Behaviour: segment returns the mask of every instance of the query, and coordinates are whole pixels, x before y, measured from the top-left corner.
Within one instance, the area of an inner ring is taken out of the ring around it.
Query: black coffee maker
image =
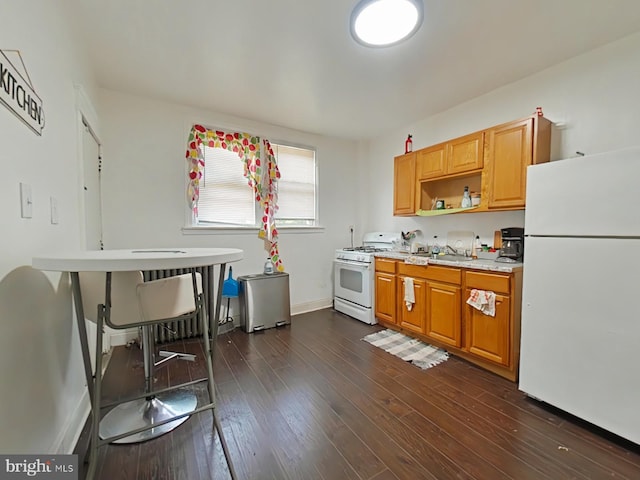
[[[518,227],[501,228],[501,237],[502,245],[496,261],[501,262],[509,263],[522,262],[524,251],[524,228]]]

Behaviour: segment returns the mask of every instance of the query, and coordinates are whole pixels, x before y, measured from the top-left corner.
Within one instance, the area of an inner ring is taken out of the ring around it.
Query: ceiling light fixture
[[[423,0],[361,0],[354,9],[351,16],[351,32],[356,41],[366,46],[373,47],[385,47],[397,44],[413,35],[421,26],[423,18]]]

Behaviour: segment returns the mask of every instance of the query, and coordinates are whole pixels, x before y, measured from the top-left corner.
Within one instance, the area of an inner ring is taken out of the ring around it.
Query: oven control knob
[[[357,260],[360,261],[364,262],[364,256],[361,255],[357,257]]]

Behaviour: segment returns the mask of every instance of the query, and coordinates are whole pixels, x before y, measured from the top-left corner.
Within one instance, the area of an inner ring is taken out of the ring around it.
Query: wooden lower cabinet
[[[519,358],[521,293],[522,285],[522,270],[509,273],[483,271],[436,265],[422,266],[406,264],[402,261],[376,258],[375,283],[376,287],[375,314],[380,323],[404,332],[448,351],[512,381],[517,381]],[[473,288],[494,292],[496,296],[495,316],[487,315],[465,303]],[[413,278],[415,302],[411,310],[407,309],[404,300],[404,280],[405,276]]]
[[[378,319],[395,324],[396,322],[396,305],[397,289],[396,284],[397,280],[395,274],[391,274],[382,272],[375,272],[375,315]]]
[[[510,340],[511,336],[510,319],[510,297],[496,293],[495,317],[489,316],[466,304],[465,312],[466,334],[466,349],[473,354],[500,365],[509,366],[510,362]],[[471,289],[467,287],[465,298],[469,297]]]
[[[415,302],[409,310],[404,300],[404,277],[399,277],[399,286],[398,297],[400,326],[417,333],[424,333],[425,327],[426,297],[426,281],[419,279],[414,279],[413,283]]]
[[[426,288],[426,301],[427,305],[426,314],[426,328],[424,333],[429,337],[450,346],[460,347],[462,339],[461,332],[460,312],[461,306],[461,288],[458,286],[436,282],[428,281]]]
[[[375,258],[374,290],[375,294],[374,309],[375,317],[384,322],[392,324],[398,323],[397,316],[398,280],[396,274],[398,261],[394,259],[382,258]]]

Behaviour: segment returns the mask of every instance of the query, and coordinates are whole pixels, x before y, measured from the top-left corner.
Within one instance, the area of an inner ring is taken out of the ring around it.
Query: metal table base
[[[153,425],[177,416],[189,413],[196,409],[197,403],[196,395],[187,391],[178,390],[159,394],[151,399],[139,399],[120,404],[106,414],[100,422],[99,434],[102,439],[116,436],[129,431],[144,427],[149,427],[148,429],[133,435],[115,440],[111,443],[125,444],[142,442],[162,435],[172,430],[188,420],[189,416],[182,417],[174,421],[153,427]]]

